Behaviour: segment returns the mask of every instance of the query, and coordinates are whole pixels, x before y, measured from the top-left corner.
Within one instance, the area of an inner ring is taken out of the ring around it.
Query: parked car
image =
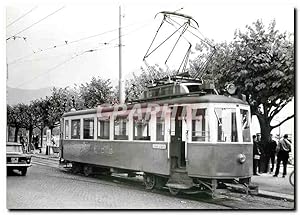
[[[27,172],[27,168],[31,166],[31,155],[25,154],[23,149],[22,145],[18,143],[8,142],[7,141],[6,148],[6,152],[7,168],[7,172],[8,174],[12,172],[15,169],[20,171],[22,176],[25,176]]]

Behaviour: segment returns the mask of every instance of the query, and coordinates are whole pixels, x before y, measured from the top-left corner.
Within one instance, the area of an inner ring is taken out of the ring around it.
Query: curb
[[[290,197],[292,195],[288,194],[283,194],[284,195],[286,196],[279,196],[282,195],[282,193],[277,193],[266,191],[260,190],[262,191],[257,192],[259,193],[254,195],[262,197],[270,198],[278,200],[285,200],[290,202],[294,202],[294,198]]]
[[[50,160],[59,161],[59,158],[57,157],[50,157],[42,156],[35,154],[33,154],[32,157],[34,157],[42,159]]]

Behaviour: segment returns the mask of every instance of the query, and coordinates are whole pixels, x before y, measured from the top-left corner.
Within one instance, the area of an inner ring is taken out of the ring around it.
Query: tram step
[[[181,189],[188,189],[192,187],[193,187],[193,182],[192,178],[190,178],[187,174],[187,173],[184,168],[184,171],[173,171],[171,172],[171,176],[166,185],[167,186],[172,188]],[[178,170],[180,169],[175,169]]]

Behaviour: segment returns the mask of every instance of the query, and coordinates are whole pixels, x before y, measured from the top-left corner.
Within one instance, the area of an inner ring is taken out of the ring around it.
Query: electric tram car
[[[148,87],[142,95],[141,100],[129,102],[123,105],[111,106],[100,106],[94,109],[67,112],[63,116],[61,122],[61,159],[65,162],[71,163],[73,172],[81,172],[85,174],[121,172],[133,176],[137,174],[143,174],[146,189],[151,189],[159,187],[167,187],[173,195],[180,191],[195,190],[206,190],[214,192],[228,183],[239,182],[246,187],[249,183],[252,175],[253,158],[252,145],[252,137],[250,131],[250,107],[244,100],[231,95],[218,95],[212,84],[206,84],[184,77],[175,76],[156,83],[155,86]]]

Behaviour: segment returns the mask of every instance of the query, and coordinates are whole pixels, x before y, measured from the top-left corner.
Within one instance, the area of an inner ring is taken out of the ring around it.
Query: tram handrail
[[[188,140],[188,134],[189,130],[186,130],[186,134],[185,143],[185,160],[188,161],[188,152],[187,154],[188,146],[187,148]]]
[[[171,131],[172,130],[168,129],[169,137],[167,145],[167,158],[169,161],[170,157],[170,147],[171,135]]]

